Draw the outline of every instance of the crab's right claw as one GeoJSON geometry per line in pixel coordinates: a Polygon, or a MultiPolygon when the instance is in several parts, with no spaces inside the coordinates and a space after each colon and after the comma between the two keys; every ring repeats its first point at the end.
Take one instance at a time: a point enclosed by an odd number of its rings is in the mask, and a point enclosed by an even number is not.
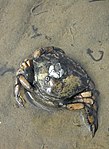
{"type": "Polygon", "coordinates": [[[93,138],[98,128],[98,116],[97,107],[97,103],[96,102],[91,106],[87,105],[85,106],[86,118],[88,122],[89,128],[92,133],[92,136],[93,138]]]}

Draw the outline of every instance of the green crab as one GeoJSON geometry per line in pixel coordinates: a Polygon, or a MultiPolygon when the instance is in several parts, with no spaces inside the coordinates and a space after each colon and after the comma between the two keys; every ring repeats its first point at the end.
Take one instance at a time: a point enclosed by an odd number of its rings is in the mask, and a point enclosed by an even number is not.
{"type": "Polygon", "coordinates": [[[95,86],[93,82],[84,69],[76,62],[72,59],[67,56],[66,55],[64,51],[58,48],[52,47],[44,47],[46,48],[41,48],[37,50],[27,59],[26,59],[21,63],[19,68],[16,73],[15,90],[15,97],[17,102],[20,106],[24,106],[25,102],[25,100],[22,93],[23,88],[30,98],[32,103],[45,109],[49,109],[50,107],[55,108],[62,108],[70,110],[78,110],[83,109],[85,112],[87,122],[91,132],[92,132],[92,137],[94,137],[96,130],[97,132],[98,126],[98,102],[97,100],[98,96],[98,92],[95,88],[95,86]]]}

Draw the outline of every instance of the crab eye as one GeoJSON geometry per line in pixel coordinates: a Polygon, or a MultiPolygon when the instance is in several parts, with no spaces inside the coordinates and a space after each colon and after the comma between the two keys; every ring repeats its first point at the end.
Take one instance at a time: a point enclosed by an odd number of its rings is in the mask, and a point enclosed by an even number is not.
{"type": "Polygon", "coordinates": [[[46,77],[45,78],[45,83],[48,83],[50,79],[50,77],[48,76],[46,77]]]}

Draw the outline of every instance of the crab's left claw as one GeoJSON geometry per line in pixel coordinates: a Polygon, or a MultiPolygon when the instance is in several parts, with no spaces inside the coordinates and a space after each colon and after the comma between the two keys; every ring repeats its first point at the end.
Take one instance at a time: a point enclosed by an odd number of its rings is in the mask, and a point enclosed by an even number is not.
{"type": "MultiPolygon", "coordinates": [[[[25,74],[25,70],[28,71],[26,70],[31,69],[31,64],[32,66],[31,61],[32,60],[29,60],[25,59],[24,62],[22,62],[19,69],[17,70],[16,75],[15,83],[14,92],[15,97],[18,104],[20,106],[24,107],[24,106],[26,102],[26,100],[24,98],[22,92],[21,94],[23,88],[23,92],[24,90],[25,89],[31,92],[33,91],[33,89],[31,85],[28,80],[27,78],[26,80],[25,74]]],[[[29,72],[28,75],[29,77],[29,72]]]]}
{"type": "Polygon", "coordinates": [[[21,106],[24,107],[24,103],[26,102],[24,98],[23,97],[20,92],[21,92],[20,87],[21,89],[21,85],[20,82],[18,78],[16,78],[16,81],[14,90],[14,94],[16,101],[20,107],[21,106]]]}
{"type": "Polygon", "coordinates": [[[86,119],[88,123],[90,131],[92,132],[92,136],[93,138],[98,128],[98,106],[96,102],[92,105],[86,104],[85,107],[86,119]]]}

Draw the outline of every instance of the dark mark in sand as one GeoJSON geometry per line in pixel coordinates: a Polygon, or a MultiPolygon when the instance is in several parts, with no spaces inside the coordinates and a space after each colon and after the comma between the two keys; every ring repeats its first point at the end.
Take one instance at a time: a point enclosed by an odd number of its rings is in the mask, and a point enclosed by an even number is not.
{"type": "Polygon", "coordinates": [[[104,0],[91,0],[88,2],[92,2],[101,1],[106,1],[104,0]]]}
{"type": "Polygon", "coordinates": [[[49,40],[50,41],[51,41],[51,37],[50,37],[46,35],[45,34],[45,39],[49,40]]]}
{"type": "Polygon", "coordinates": [[[40,2],[42,3],[37,4],[32,7],[30,11],[31,13],[31,14],[35,15],[39,15],[46,12],[49,12],[45,10],[46,11],[41,11],[42,8],[41,8],[44,2],[40,2]]]}
{"type": "Polygon", "coordinates": [[[0,76],[3,76],[4,74],[9,72],[14,73],[15,71],[15,69],[13,67],[9,68],[7,68],[6,64],[2,66],[0,66],[0,76]]]}
{"type": "Polygon", "coordinates": [[[102,60],[104,53],[104,51],[97,51],[101,54],[100,58],[97,59],[92,55],[93,51],[89,48],[87,49],[87,53],[94,61],[98,61],[102,60]]]}
{"type": "Polygon", "coordinates": [[[32,26],[33,35],[30,37],[33,38],[43,35],[40,33],[38,33],[38,28],[33,25],[32,26]]]}

